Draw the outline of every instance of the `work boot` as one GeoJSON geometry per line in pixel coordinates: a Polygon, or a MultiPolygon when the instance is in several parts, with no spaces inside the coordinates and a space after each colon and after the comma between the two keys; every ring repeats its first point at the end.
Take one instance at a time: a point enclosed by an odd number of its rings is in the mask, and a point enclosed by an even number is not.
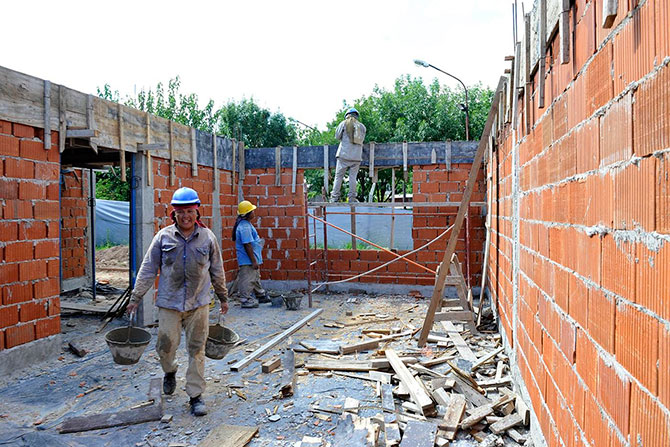
{"type": "Polygon", "coordinates": [[[267,293],[263,294],[265,295],[258,296],[256,297],[258,301],[260,304],[271,303],[271,299],[269,297],[267,293]]]}
{"type": "Polygon", "coordinates": [[[259,306],[259,304],[257,300],[255,299],[249,299],[245,300],[242,300],[241,303],[241,307],[244,308],[258,308],[259,306]]]}
{"type": "Polygon", "coordinates": [[[168,395],[172,395],[176,388],[176,372],[171,372],[165,374],[163,381],[163,390],[164,394],[168,395]]]}
{"type": "Polygon", "coordinates": [[[351,203],[359,203],[358,199],[355,197],[349,197],[348,202],[351,203]]]}
{"type": "Polygon", "coordinates": [[[331,197],[329,200],[330,203],[336,203],[340,201],[339,197],[331,197]]]}
{"type": "Polygon", "coordinates": [[[203,416],[207,414],[207,409],[205,404],[200,395],[196,397],[190,399],[191,413],[195,416],[203,416]]]}

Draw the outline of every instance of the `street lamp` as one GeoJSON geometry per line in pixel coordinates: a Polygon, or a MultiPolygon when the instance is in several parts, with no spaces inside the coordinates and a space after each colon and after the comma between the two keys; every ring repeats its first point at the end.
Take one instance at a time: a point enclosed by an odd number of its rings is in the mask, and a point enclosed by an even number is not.
{"type": "Polygon", "coordinates": [[[459,108],[465,113],[466,140],[469,140],[469,111],[468,90],[464,83],[460,79],[453,75],[431,64],[419,59],[415,59],[414,62],[417,66],[426,67],[426,68],[430,67],[447,75],[452,78],[457,80],[462,86],[465,92],[465,104],[459,104],[459,108]]]}

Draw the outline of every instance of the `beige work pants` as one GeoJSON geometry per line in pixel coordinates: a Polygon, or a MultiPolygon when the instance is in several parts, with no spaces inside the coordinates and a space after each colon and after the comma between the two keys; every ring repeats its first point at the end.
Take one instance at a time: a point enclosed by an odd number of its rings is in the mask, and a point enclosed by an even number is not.
{"type": "Polygon", "coordinates": [[[252,265],[243,265],[239,267],[236,279],[230,290],[231,295],[236,292],[239,295],[241,303],[248,303],[250,304],[257,301],[257,297],[261,297],[265,296],[266,292],[261,286],[260,277],[260,269],[254,269],[252,265]]]}
{"type": "Polygon", "coordinates": [[[341,193],[341,188],[344,175],[347,170],[349,171],[349,191],[348,196],[350,201],[356,198],[357,188],[357,175],[360,165],[360,161],[351,161],[338,158],[337,161],[335,175],[332,192],[331,193],[331,201],[339,201],[341,193]]]}
{"type": "Polygon", "coordinates": [[[156,349],[159,356],[162,369],[166,373],[177,371],[176,352],[180,342],[182,328],[184,329],[186,338],[186,346],[189,357],[188,367],[186,373],[186,394],[192,398],[201,395],[205,389],[204,369],[205,365],[205,347],[209,329],[208,320],[209,310],[207,304],[194,310],[183,312],[159,307],[159,320],[158,339],[156,345],[156,349]]]}

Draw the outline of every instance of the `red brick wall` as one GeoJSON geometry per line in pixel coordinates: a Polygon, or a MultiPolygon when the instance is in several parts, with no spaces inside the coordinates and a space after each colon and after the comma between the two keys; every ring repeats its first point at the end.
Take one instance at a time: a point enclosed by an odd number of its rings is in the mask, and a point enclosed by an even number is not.
{"type": "Polygon", "coordinates": [[[82,277],[88,274],[87,267],[89,263],[87,258],[88,236],[88,223],[87,214],[90,213],[88,206],[88,198],[90,189],[88,176],[84,177],[83,170],[74,168],[72,173],[64,174],[61,186],[61,213],[62,275],[63,279],[82,277]]]}
{"type": "MultiPolygon", "coordinates": [[[[274,169],[255,169],[247,171],[243,190],[245,198],[258,205],[256,226],[260,236],[266,239],[264,267],[261,279],[305,281],[307,268],[305,250],[303,172],[297,174],[295,194],[291,192],[291,169],[282,168],[281,185],[275,186],[276,179],[274,169]]],[[[413,166],[414,198],[416,202],[437,201],[460,201],[470,169],[472,164],[454,164],[451,171],[445,171],[445,165],[413,166]]],[[[330,280],[345,279],[379,266],[395,257],[379,250],[330,250],[328,252],[328,271],[330,280]]],[[[415,209],[413,229],[414,248],[418,248],[435,237],[453,223],[457,211],[456,207],[426,208],[415,209]],[[451,215],[436,216],[437,212],[451,215]]],[[[359,282],[372,283],[434,285],[434,275],[416,266],[403,261],[398,261],[371,274],[360,278],[359,282]]],[[[481,264],[483,257],[484,233],[481,207],[472,207],[470,220],[471,278],[474,286],[481,277],[481,264]]],[[[427,248],[409,257],[409,259],[434,270],[442,259],[449,235],[427,248]]],[[[315,278],[321,280],[325,272],[322,250],[312,250],[312,259],[320,260],[315,266],[315,278]]],[[[472,201],[484,201],[485,183],[482,169],[472,201]]],[[[457,253],[461,261],[465,263],[465,230],[463,230],[457,245],[457,253]]],[[[409,251],[397,251],[402,255],[409,251]]]]}
{"type": "MultiPolygon", "coordinates": [[[[644,0],[631,10],[627,1],[619,1],[619,13],[613,29],[601,28],[602,1],[579,1],[572,10],[576,41],[570,64],[562,65],[551,55],[546,78],[546,108],[538,109],[536,94],[530,111],[519,109],[520,124],[528,113],[533,129],[527,136],[519,125],[518,167],[512,159],[512,132],[506,127],[498,137],[501,142],[489,167],[494,177],[491,186],[494,199],[490,267],[491,289],[499,312],[501,325],[517,357],[517,364],[548,445],[631,446],[670,446],[670,208],[670,67],[667,63],[670,52],[670,6],[666,0],[644,0]],[[518,235],[513,233],[513,200],[519,205],[518,235]],[[512,168],[519,169],[519,192],[513,193],[512,168]],[[519,254],[518,266],[513,265],[515,243],[519,254]]],[[[557,38],[550,47],[557,49],[557,38]]]]}
{"type": "Polygon", "coordinates": [[[2,303],[0,307],[0,349],[6,349],[55,334],[60,333],[59,274],[59,205],[58,201],[60,161],[57,132],[52,133],[52,147],[48,152],[44,148],[42,139],[43,132],[28,126],[0,121],[0,201],[2,205],[2,220],[0,224],[0,286],[2,290],[2,303]]]}

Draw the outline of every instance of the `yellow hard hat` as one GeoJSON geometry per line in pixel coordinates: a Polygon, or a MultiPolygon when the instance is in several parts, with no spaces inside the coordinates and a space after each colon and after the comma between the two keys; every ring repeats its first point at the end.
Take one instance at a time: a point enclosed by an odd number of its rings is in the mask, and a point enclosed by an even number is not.
{"type": "Polygon", "coordinates": [[[238,206],[238,215],[244,215],[256,209],[257,207],[250,202],[245,200],[245,201],[240,202],[238,206]]]}

